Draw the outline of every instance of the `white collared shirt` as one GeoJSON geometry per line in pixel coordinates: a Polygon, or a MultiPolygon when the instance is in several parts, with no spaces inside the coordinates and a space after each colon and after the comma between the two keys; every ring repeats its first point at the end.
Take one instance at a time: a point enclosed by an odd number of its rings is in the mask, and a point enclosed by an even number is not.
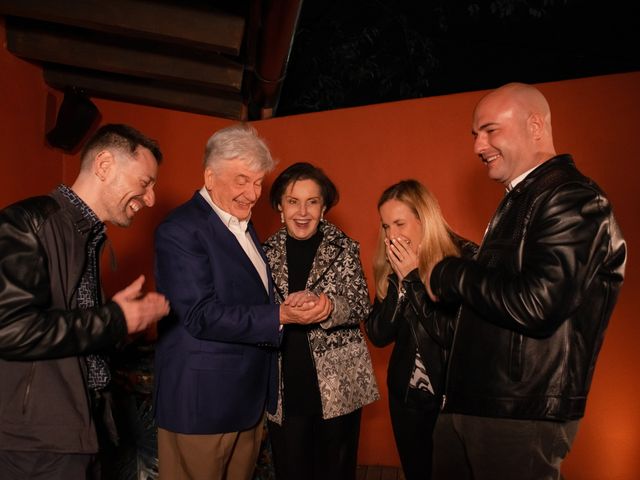
{"type": "Polygon", "coordinates": [[[506,188],[507,192],[511,191],[518,184],[530,173],[540,165],[540,163],[532,168],[526,171],[512,180],[506,188]]]}
{"type": "Polygon", "coordinates": [[[209,193],[204,186],[199,192],[220,218],[225,225],[234,235],[242,248],[254,266],[260,277],[266,290],[268,291],[268,281],[266,265],[256,245],[253,241],[247,228],[248,227],[249,219],[241,221],[236,217],[223,210],[213,202],[209,193]]]}

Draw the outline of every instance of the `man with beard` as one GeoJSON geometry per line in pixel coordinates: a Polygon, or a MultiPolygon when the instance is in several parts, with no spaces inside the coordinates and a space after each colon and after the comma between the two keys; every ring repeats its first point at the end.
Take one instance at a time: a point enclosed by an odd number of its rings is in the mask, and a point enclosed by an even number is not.
{"type": "Polygon", "coordinates": [[[108,366],[101,352],[122,342],[128,334],[142,331],[168,313],[169,305],[165,297],[155,292],[144,293],[142,275],[108,301],[104,301],[98,272],[100,252],[105,240],[105,221],[126,228],[142,207],[152,207],[155,201],[154,187],[162,155],[156,143],[128,125],[110,124],[99,129],[83,149],[79,175],[71,187],[61,184],[49,195],[29,198],[0,210],[0,379],[0,469],[3,479],[14,480],[29,478],[65,479],[99,478],[97,424],[114,434],[114,424],[102,420],[104,398],[103,393],[111,380],[108,366]]]}

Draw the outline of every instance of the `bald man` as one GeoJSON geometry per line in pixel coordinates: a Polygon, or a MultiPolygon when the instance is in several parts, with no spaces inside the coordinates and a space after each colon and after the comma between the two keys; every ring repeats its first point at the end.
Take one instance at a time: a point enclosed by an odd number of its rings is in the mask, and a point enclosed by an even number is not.
{"type": "Polygon", "coordinates": [[[584,412],[595,364],[624,276],[626,246],[606,195],[593,181],[578,172],[570,154],[557,155],[553,143],[550,107],[541,92],[530,85],[511,83],[482,97],[473,114],[474,151],[486,167],[488,177],[501,183],[507,191],[487,229],[476,259],[446,258],[435,266],[430,277],[430,286],[437,299],[462,303],[448,370],[443,412],[435,428],[434,479],[560,479],[561,462],[569,452],[584,412]]]}

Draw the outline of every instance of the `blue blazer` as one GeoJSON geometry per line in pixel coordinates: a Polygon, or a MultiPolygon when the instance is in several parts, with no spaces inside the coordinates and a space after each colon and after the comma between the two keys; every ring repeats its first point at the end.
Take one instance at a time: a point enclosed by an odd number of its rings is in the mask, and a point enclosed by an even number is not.
{"type": "MultiPolygon", "coordinates": [[[[158,226],[155,236],[155,278],[158,291],[166,295],[171,304],[171,314],[159,323],[155,365],[155,413],[158,426],[174,432],[190,434],[210,434],[245,430],[256,425],[265,410],[275,411],[277,390],[276,350],[280,338],[279,307],[275,305],[271,275],[268,270],[269,287],[266,291],[258,273],[233,234],[202,196],[197,191],[192,199],[176,209],[158,226]]],[[[253,227],[250,223],[248,229],[260,253],[265,257],[253,227]]]]}

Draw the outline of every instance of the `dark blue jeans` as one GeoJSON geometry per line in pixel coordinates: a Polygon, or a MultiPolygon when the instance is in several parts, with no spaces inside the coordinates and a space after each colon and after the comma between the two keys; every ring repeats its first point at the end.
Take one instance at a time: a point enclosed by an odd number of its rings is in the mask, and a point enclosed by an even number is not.
{"type": "Polygon", "coordinates": [[[562,478],[560,471],[561,463],[568,453],[577,433],[579,421],[559,422],[532,420],[519,420],[492,418],[455,414],[441,414],[436,423],[434,434],[434,461],[433,480],[557,480],[562,478]]]}

